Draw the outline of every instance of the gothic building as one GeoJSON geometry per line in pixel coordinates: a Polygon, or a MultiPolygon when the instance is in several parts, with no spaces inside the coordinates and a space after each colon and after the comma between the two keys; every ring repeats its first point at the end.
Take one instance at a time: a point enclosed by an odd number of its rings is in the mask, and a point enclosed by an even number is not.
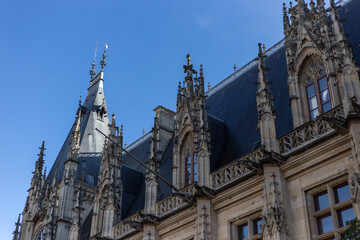
{"type": "Polygon", "coordinates": [[[334,2],[330,0],[330,7],[325,7],[324,0],[298,0],[296,6],[283,6],[284,39],[269,49],[259,44],[257,58],[236,71],[212,89],[205,90],[206,66],[194,67],[188,54],[184,67],[185,79],[179,82],[175,112],[161,106],[155,108],[154,126],[151,131],[127,147],[123,147],[123,130],[116,125],[115,114],[109,115],[104,95],[104,69],[106,65],[106,50],[101,61],[101,70],[96,74],[94,61],[86,100],[79,103],[75,121],[49,173],[43,171],[45,146],[43,141],[35,166],[25,207],[16,225],[13,240],[91,240],[100,239],[167,240],[171,239],[222,240],[259,239],[270,240],[340,239],[347,228],[346,221],[360,216],[360,95],[359,68],[355,61],[360,62],[360,0],[334,2]]]}

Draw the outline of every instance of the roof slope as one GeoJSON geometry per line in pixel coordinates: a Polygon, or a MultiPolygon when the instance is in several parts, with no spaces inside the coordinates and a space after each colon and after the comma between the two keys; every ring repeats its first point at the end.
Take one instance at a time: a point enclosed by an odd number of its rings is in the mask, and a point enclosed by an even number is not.
{"type": "MultiPolygon", "coordinates": [[[[86,176],[85,181],[88,185],[96,186],[101,158],[101,154],[104,143],[104,137],[94,130],[97,128],[106,134],[109,134],[109,118],[107,110],[103,86],[102,71],[93,79],[100,78],[88,89],[88,93],[84,103],[81,107],[82,112],[81,127],[81,133],[79,158],[78,161],[80,162],[77,173],[77,177],[81,177],[80,176],[83,160],[86,166],[84,166],[86,176]]],[[[64,169],[64,164],[67,159],[67,152],[68,152],[72,134],[75,126],[73,125],[49,173],[48,178],[52,178],[56,168],[58,168],[57,182],[61,181],[64,169]]]]}
{"type": "MultiPolygon", "coordinates": [[[[257,128],[258,118],[257,114],[256,97],[257,86],[255,84],[258,80],[256,71],[258,66],[256,65],[207,98],[208,117],[211,139],[211,172],[238,158],[252,151],[260,142],[260,134],[257,128]]],[[[278,137],[292,130],[293,129],[287,82],[287,74],[286,61],[284,47],[282,47],[267,58],[265,60],[266,66],[271,69],[268,73],[269,82],[270,80],[273,84],[269,86],[273,94],[277,118],[276,121],[276,129],[278,137]]],[[[360,18],[357,16],[360,11],[360,1],[351,1],[338,11],[348,21],[344,23],[344,30],[352,35],[348,39],[349,44],[354,46],[354,56],[356,61],[360,62],[360,18]]],[[[165,178],[168,182],[172,183],[173,139],[171,139],[163,155],[161,162],[160,175],[165,178]]],[[[147,154],[150,150],[150,137],[132,149],[130,152],[144,162],[147,160],[147,154]]],[[[133,201],[133,205],[128,213],[130,215],[143,209],[144,193],[143,184],[138,189],[140,193],[137,200],[133,201]]],[[[171,189],[163,182],[159,180],[159,200],[171,195],[171,189]]],[[[124,164],[129,165],[144,173],[143,167],[136,163],[129,156],[125,156],[124,164]]]]}

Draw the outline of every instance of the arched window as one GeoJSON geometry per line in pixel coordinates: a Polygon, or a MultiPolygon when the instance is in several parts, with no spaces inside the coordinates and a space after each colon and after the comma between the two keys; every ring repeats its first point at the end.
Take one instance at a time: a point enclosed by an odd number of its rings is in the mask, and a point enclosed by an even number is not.
{"type": "Polygon", "coordinates": [[[311,57],[303,69],[302,74],[302,78],[305,83],[306,100],[308,109],[309,116],[310,120],[314,119],[319,115],[330,110],[331,108],[331,98],[330,94],[328,81],[324,65],[320,58],[316,57],[311,57]]]}
{"type": "Polygon", "coordinates": [[[185,186],[187,186],[195,182],[197,182],[197,168],[198,162],[192,138],[188,138],[183,150],[184,164],[185,169],[184,174],[184,180],[185,186]]]}

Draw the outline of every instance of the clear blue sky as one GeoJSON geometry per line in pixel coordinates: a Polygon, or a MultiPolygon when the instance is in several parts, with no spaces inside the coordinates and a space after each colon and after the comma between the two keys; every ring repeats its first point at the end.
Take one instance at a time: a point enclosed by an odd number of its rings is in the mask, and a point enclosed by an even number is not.
{"type": "Polygon", "coordinates": [[[11,239],[18,214],[23,210],[39,147],[42,141],[46,141],[46,149],[45,165],[50,169],[74,120],[79,97],[85,98],[89,81],[89,72],[94,53],[95,43],[99,40],[98,64],[106,40],[109,46],[104,86],[109,112],[117,114],[117,124],[124,124],[125,141],[129,144],[141,136],[143,128],[149,131],[153,123],[154,114],[152,110],[159,105],[175,110],[177,88],[178,82],[184,79],[182,65],[186,63],[185,55],[190,52],[194,66],[198,68],[201,62],[204,66],[205,81],[214,86],[233,72],[233,63],[242,66],[257,56],[257,42],[263,42],[269,47],[283,38],[282,27],[282,1],[256,0],[249,1],[239,0],[161,0],[80,0],[72,1],[26,0],[10,1],[0,0],[0,48],[1,90],[0,98],[1,110],[0,131],[1,161],[2,167],[0,191],[0,239],[11,239]]]}

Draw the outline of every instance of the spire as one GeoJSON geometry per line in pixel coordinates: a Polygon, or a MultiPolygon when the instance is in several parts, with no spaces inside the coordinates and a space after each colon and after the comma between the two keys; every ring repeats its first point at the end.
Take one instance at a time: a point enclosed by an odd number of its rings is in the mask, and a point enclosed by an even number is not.
{"type": "MultiPolygon", "coordinates": [[[[144,214],[150,214],[155,215],[156,213],[155,208],[156,210],[156,203],[158,191],[158,181],[156,176],[148,170],[146,170],[146,178],[145,182],[146,184],[145,199],[144,214]]],[[[154,125],[152,129],[152,138],[151,145],[150,156],[147,162],[147,166],[151,169],[158,173],[159,171],[160,163],[158,154],[159,152],[158,146],[160,142],[159,135],[160,130],[159,125],[159,120],[156,116],[154,119],[154,125]]]]}
{"type": "MultiPolygon", "coordinates": [[[[331,18],[331,22],[333,27],[333,31],[335,35],[337,42],[339,42],[342,46],[343,50],[345,47],[347,51],[347,48],[346,39],[344,35],[344,31],[340,18],[339,14],[337,9],[339,8],[334,1],[335,0],[330,0],[330,6],[331,18]]],[[[346,52],[345,55],[347,55],[346,52]]]]}
{"type": "Polygon", "coordinates": [[[267,82],[267,77],[265,65],[264,60],[267,57],[263,54],[262,47],[261,43],[259,43],[258,46],[259,51],[258,54],[258,69],[259,73],[258,76],[258,87],[259,91],[261,90],[268,89],[267,82]]]}
{"type": "Polygon", "coordinates": [[[184,70],[185,71],[183,72],[187,74],[185,78],[186,84],[187,84],[187,88],[186,89],[188,94],[191,95],[193,94],[193,74],[194,74],[198,73],[193,69],[193,65],[191,63],[190,57],[191,58],[190,54],[188,54],[186,55],[187,61],[187,65],[185,65],[183,66],[184,70]]]}
{"type": "Polygon", "coordinates": [[[42,179],[41,180],[43,168],[44,162],[44,155],[45,157],[44,151],[46,150],[45,147],[45,141],[43,141],[42,146],[38,149],[40,149],[40,153],[38,155],[38,159],[35,164],[35,169],[33,173],[33,177],[31,183],[31,187],[41,187],[41,183],[42,179]]]}
{"type": "Polygon", "coordinates": [[[284,34],[287,35],[289,31],[290,26],[289,19],[287,12],[286,4],[284,2],[283,5],[283,18],[284,30],[284,34]]]}
{"type": "Polygon", "coordinates": [[[113,112],[112,117],[112,123],[110,124],[109,125],[110,134],[109,135],[110,139],[115,140],[115,137],[119,136],[118,135],[119,129],[116,125],[115,119],[115,115],[113,112]]]}
{"type": "Polygon", "coordinates": [[[235,63],[233,68],[234,70],[235,73],[237,70],[237,65],[235,63]]]}
{"type": "Polygon", "coordinates": [[[68,160],[75,160],[77,159],[77,155],[79,151],[80,147],[80,142],[81,132],[80,128],[81,124],[81,107],[79,107],[78,110],[77,117],[75,123],[74,132],[73,130],[71,140],[70,144],[70,147],[67,156],[68,160]]]}
{"type": "Polygon", "coordinates": [[[37,163],[37,169],[36,169],[40,175],[41,175],[41,174],[43,170],[44,161],[43,157],[45,156],[44,152],[45,148],[45,140],[44,142],[43,140],[42,145],[39,149],[40,149],[40,153],[38,155],[39,157],[37,163]]]}
{"type": "Polygon", "coordinates": [[[92,65],[92,69],[90,71],[90,78],[91,76],[90,80],[91,79],[96,75],[96,69],[95,71],[96,63],[95,65],[97,51],[98,40],[96,43],[95,54],[94,52],[94,57],[92,65]]]}
{"type": "Polygon", "coordinates": [[[258,127],[260,128],[261,142],[264,147],[268,151],[278,152],[278,143],[276,138],[275,119],[275,113],[272,94],[268,86],[268,79],[266,71],[268,70],[265,66],[265,62],[264,60],[266,56],[263,53],[262,46],[260,42],[258,45],[258,59],[258,90],[256,94],[257,105],[258,115],[258,127]]]}
{"type": "Polygon", "coordinates": [[[15,226],[15,231],[13,233],[14,237],[13,235],[13,240],[19,240],[19,238],[20,230],[19,230],[21,225],[20,222],[21,215],[20,213],[17,221],[15,224],[16,228],[15,226]]]}
{"type": "Polygon", "coordinates": [[[200,88],[200,92],[202,95],[203,96],[204,96],[205,90],[204,81],[203,66],[204,65],[200,64],[200,75],[199,80],[200,88]]]}

